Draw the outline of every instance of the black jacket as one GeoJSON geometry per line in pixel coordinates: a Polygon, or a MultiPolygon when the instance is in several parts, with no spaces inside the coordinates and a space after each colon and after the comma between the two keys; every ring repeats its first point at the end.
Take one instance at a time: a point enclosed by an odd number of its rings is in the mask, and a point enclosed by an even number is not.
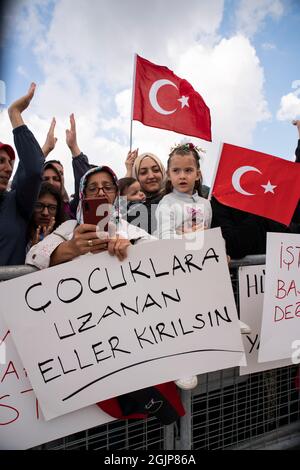
{"type": "Polygon", "coordinates": [[[28,230],[28,226],[39,192],[42,179],[41,175],[44,162],[44,157],[41,148],[33,135],[26,125],[22,125],[13,130],[15,146],[19,157],[19,164],[12,183],[11,190],[0,193],[0,266],[24,264],[27,241],[28,230]]]}
{"type": "MultiPolygon", "coordinates": [[[[290,228],[293,233],[300,233],[300,199],[294,213],[290,227],[290,228]]],[[[296,158],[295,162],[300,163],[300,140],[299,138],[297,147],[295,151],[296,158]]]]}
{"type": "Polygon", "coordinates": [[[155,215],[156,210],[158,205],[160,201],[164,195],[163,191],[147,197],[145,202],[137,203],[138,202],[128,204],[126,210],[123,209],[123,217],[127,222],[137,226],[143,229],[150,234],[153,234],[156,229],[157,223],[155,215]]]}
{"type": "Polygon", "coordinates": [[[234,259],[238,259],[248,255],[259,254],[266,254],[266,242],[267,232],[290,232],[289,228],[279,223],[269,219],[236,209],[230,207],[220,203],[214,197],[211,199],[212,211],[212,228],[220,226],[225,240],[227,254],[234,259]]]}

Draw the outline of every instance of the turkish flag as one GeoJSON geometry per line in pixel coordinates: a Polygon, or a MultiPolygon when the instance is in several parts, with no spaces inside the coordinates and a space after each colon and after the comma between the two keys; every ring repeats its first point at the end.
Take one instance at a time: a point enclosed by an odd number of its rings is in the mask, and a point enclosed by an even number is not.
{"type": "Polygon", "coordinates": [[[300,165],[271,155],[228,144],[223,144],[222,150],[215,180],[212,192],[213,196],[222,204],[274,220],[289,226],[291,220],[300,196],[300,165]]]}
{"type": "Polygon", "coordinates": [[[194,136],[211,142],[211,124],[210,111],[201,97],[186,80],[180,78],[165,66],[158,66],[139,56],[136,56],[136,69],[134,87],[134,97],[133,114],[132,119],[140,121],[145,125],[169,130],[186,135],[194,136]]]}

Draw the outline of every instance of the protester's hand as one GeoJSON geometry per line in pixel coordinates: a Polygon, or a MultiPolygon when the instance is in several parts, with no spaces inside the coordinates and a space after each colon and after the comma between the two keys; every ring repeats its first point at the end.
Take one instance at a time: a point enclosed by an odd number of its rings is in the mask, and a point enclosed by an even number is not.
{"type": "Polygon", "coordinates": [[[73,157],[74,157],[78,156],[81,152],[78,146],[77,141],[76,126],[74,114],[72,113],[70,116],[70,129],[66,129],[66,142],[71,151],[73,157]]]}
{"type": "Polygon", "coordinates": [[[21,116],[21,114],[29,105],[34,95],[36,87],[36,84],[32,82],[26,95],[23,96],[12,103],[8,109],[8,112],[10,120],[12,124],[13,128],[15,128],[24,124],[24,122],[21,116]]]}
{"type": "Polygon", "coordinates": [[[190,224],[186,223],[176,229],[176,233],[179,235],[200,231],[203,231],[204,229],[203,224],[196,224],[194,223],[190,224]]]}
{"type": "Polygon", "coordinates": [[[115,238],[110,238],[108,241],[108,252],[112,255],[116,255],[120,261],[123,261],[127,256],[127,250],[130,245],[131,245],[129,240],[121,237],[117,234],[115,238]]]}
{"type": "Polygon", "coordinates": [[[38,226],[34,233],[34,235],[32,239],[31,246],[36,245],[40,240],[40,236],[41,226],[38,226]]]}
{"type": "Polygon", "coordinates": [[[41,226],[39,225],[35,231],[32,241],[31,246],[32,246],[40,242],[40,241],[51,233],[52,233],[55,222],[55,217],[51,217],[51,219],[49,225],[45,226],[41,226]]]}
{"type": "Polygon", "coordinates": [[[54,135],[54,133],[56,122],[55,118],[53,118],[51,122],[51,124],[49,130],[47,134],[46,140],[42,148],[43,153],[45,158],[46,158],[49,153],[54,149],[57,141],[57,139],[54,135]]]}
{"type": "Polygon", "coordinates": [[[300,120],[293,120],[292,123],[294,125],[297,127],[299,134],[299,139],[300,137],[300,120]]]}
{"type": "Polygon", "coordinates": [[[51,233],[52,233],[55,223],[55,217],[51,217],[50,222],[47,226],[42,226],[42,233],[41,231],[43,238],[44,238],[50,234],[51,233]]]}
{"type": "Polygon", "coordinates": [[[13,111],[17,111],[21,113],[28,107],[34,95],[36,87],[36,83],[32,82],[27,93],[23,96],[12,103],[8,109],[9,113],[13,111]]]}
{"type": "Polygon", "coordinates": [[[108,246],[108,233],[106,237],[102,236],[100,239],[97,232],[97,226],[90,224],[81,224],[75,229],[72,240],[71,239],[69,243],[71,249],[73,253],[73,258],[90,252],[95,254],[107,250],[108,246]]]}
{"type": "Polygon", "coordinates": [[[130,151],[129,151],[125,162],[126,170],[126,177],[132,177],[132,169],[135,161],[138,155],[138,147],[136,150],[130,151]]]}

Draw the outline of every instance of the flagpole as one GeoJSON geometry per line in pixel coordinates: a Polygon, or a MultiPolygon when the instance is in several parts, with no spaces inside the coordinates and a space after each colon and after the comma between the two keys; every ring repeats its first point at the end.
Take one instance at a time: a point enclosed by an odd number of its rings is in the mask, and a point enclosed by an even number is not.
{"type": "Polygon", "coordinates": [[[133,82],[132,91],[131,112],[130,129],[130,153],[132,150],[132,138],[133,122],[133,118],[134,102],[135,84],[136,69],[137,53],[135,53],[134,56],[133,75],[133,77],[132,84],[133,82]]]}
{"type": "Polygon", "coordinates": [[[215,166],[212,182],[209,193],[208,198],[209,202],[211,200],[212,194],[213,189],[216,178],[218,168],[222,151],[223,147],[223,143],[220,143],[219,148],[218,157],[215,166]]]}

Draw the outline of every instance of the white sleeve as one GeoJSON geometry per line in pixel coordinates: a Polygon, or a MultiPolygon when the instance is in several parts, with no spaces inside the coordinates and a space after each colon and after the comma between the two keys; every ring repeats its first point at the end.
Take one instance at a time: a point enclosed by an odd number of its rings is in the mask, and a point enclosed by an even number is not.
{"type": "Polygon", "coordinates": [[[205,225],[208,230],[211,226],[212,218],[212,209],[210,201],[206,200],[207,203],[205,209],[205,225]]]}
{"type": "Polygon", "coordinates": [[[155,234],[158,239],[182,239],[182,235],[176,234],[176,221],[174,208],[162,200],[159,204],[155,214],[157,223],[157,228],[155,234]]]}
{"type": "Polygon", "coordinates": [[[75,220],[68,220],[62,224],[55,230],[51,234],[46,237],[40,242],[32,247],[29,251],[26,257],[25,264],[29,264],[35,266],[39,269],[44,269],[49,267],[51,255],[58,246],[65,241],[69,240],[72,236],[77,223],[75,220]]]}

